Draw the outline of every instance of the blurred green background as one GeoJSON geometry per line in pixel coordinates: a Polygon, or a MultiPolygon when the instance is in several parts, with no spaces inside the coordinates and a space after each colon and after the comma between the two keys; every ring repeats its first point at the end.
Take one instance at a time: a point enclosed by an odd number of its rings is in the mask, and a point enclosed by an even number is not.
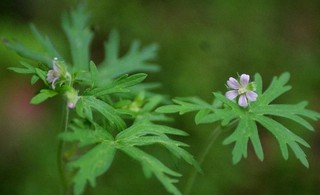
{"type": "MultiPolygon", "coordinates": [[[[269,84],[272,77],[287,71],[291,73],[290,83],[294,88],[277,101],[284,103],[296,103],[302,100],[310,101],[309,108],[320,111],[320,1],[314,0],[301,1],[297,0],[226,1],[222,0],[175,0],[117,0],[95,1],[88,1],[88,9],[91,13],[91,23],[95,36],[91,48],[93,60],[98,63],[103,59],[103,42],[113,28],[117,29],[121,37],[121,49],[124,53],[133,39],[139,39],[145,45],[156,41],[160,46],[157,62],[162,68],[161,72],[149,75],[148,80],[162,82],[163,86],[160,92],[175,96],[198,96],[208,101],[212,101],[212,91],[225,91],[225,83],[228,77],[243,73],[253,74],[259,72],[263,77],[265,86],[269,84]]],[[[59,184],[56,161],[57,133],[61,127],[60,120],[61,108],[57,99],[51,100],[40,106],[29,105],[30,99],[39,88],[30,87],[29,78],[9,72],[5,67],[18,65],[21,58],[0,44],[0,108],[0,194],[50,194],[54,195],[59,193],[59,184]]],[[[293,123],[286,123],[310,143],[312,149],[305,149],[310,163],[309,169],[302,166],[292,153],[287,162],[282,158],[277,142],[268,132],[261,128],[260,133],[265,154],[265,162],[260,162],[254,154],[250,144],[249,149],[249,157],[234,166],[231,161],[232,145],[222,146],[222,141],[230,132],[222,134],[215,143],[203,165],[204,175],[198,175],[192,194],[208,195],[215,194],[320,194],[320,122],[314,124],[316,131],[310,132],[293,123]]],[[[32,48],[39,48],[31,34],[28,23],[34,23],[40,31],[48,35],[62,52],[69,55],[65,37],[60,24],[61,14],[76,5],[76,1],[30,0],[1,0],[0,5],[0,38],[16,38],[32,48]]],[[[140,165],[122,154],[118,153],[110,171],[99,178],[95,189],[88,188],[85,194],[167,194],[157,179],[144,179],[140,165]]],[[[192,115],[177,117],[174,126],[191,133],[185,141],[191,145],[190,150],[196,157],[207,142],[207,138],[215,125],[194,126],[192,115]]],[[[169,165],[184,174],[178,185],[182,190],[193,167],[173,159],[164,150],[154,149],[155,153],[162,156],[169,165]]]]}

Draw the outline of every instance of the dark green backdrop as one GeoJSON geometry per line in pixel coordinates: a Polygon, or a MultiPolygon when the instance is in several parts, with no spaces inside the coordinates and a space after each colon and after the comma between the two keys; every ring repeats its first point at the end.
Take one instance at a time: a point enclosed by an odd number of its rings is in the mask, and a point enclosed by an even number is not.
{"type": "MultiPolygon", "coordinates": [[[[143,44],[157,42],[160,46],[157,62],[162,68],[162,72],[149,75],[148,81],[161,81],[163,85],[159,92],[177,96],[199,96],[208,101],[212,100],[212,91],[225,91],[225,83],[229,76],[244,73],[252,74],[259,72],[263,77],[265,84],[269,83],[272,77],[286,71],[292,73],[290,83],[294,88],[277,101],[284,103],[296,103],[305,99],[310,102],[309,108],[319,111],[320,95],[319,87],[320,79],[320,1],[302,1],[296,0],[288,1],[266,0],[256,1],[196,0],[190,1],[178,0],[174,1],[164,0],[109,0],[103,1],[93,0],[88,3],[88,10],[92,13],[91,18],[92,30],[96,33],[92,46],[92,59],[99,63],[103,58],[103,42],[107,37],[111,29],[117,29],[121,37],[121,49],[124,53],[132,40],[140,39],[143,44]]],[[[29,100],[37,90],[29,86],[29,78],[20,76],[8,71],[5,67],[18,65],[20,57],[8,50],[1,43],[0,51],[0,194],[49,194],[55,195],[60,191],[55,158],[57,141],[55,136],[60,127],[60,111],[59,100],[55,99],[39,106],[30,106],[29,100]]],[[[288,123],[296,133],[303,136],[311,145],[312,149],[305,149],[310,163],[310,169],[303,167],[293,155],[286,162],[281,156],[277,142],[268,132],[261,128],[260,133],[265,153],[264,163],[259,162],[249,145],[249,157],[234,166],[231,161],[232,145],[222,146],[222,141],[230,132],[221,135],[214,145],[203,165],[204,175],[198,176],[192,194],[210,195],[215,194],[320,194],[320,126],[319,122],[314,124],[316,132],[309,132],[294,124],[288,123]]],[[[75,1],[23,0],[2,0],[0,4],[0,37],[19,39],[33,48],[38,48],[30,32],[29,23],[35,23],[39,30],[49,35],[58,48],[69,55],[65,37],[60,26],[61,14],[75,5],[75,1]]],[[[145,179],[137,163],[118,152],[115,162],[108,173],[98,179],[98,187],[94,189],[88,188],[86,194],[113,194],[117,195],[138,194],[167,194],[160,183],[154,179],[145,179]]],[[[204,146],[214,125],[194,126],[192,115],[178,116],[174,126],[189,132],[190,136],[186,140],[191,146],[190,151],[196,156],[204,146]]],[[[178,185],[182,190],[191,167],[173,159],[163,149],[152,149],[161,156],[173,167],[184,174],[178,185]]]]}

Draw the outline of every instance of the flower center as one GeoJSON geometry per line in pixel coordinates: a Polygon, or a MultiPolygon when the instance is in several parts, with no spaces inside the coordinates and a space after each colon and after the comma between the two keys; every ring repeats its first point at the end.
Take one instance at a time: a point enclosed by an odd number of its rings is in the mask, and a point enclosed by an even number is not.
{"type": "Polygon", "coordinates": [[[239,95],[243,94],[247,92],[247,89],[245,88],[240,88],[239,90],[238,88],[238,93],[239,95]]]}

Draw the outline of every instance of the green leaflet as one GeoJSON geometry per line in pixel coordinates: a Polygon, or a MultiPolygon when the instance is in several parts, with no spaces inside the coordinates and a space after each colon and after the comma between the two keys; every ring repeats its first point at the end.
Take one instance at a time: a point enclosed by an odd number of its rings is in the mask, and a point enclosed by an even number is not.
{"type": "Polygon", "coordinates": [[[235,123],[237,123],[237,126],[231,135],[225,139],[224,144],[229,144],[234,142],[234,148],[232,153],[233,157],[233,162],[236,163],[240,161],[242,157],[247,157],[247,146],[250,140],[251,141],[256,154],[261,161],[263,160],[264,156],[262,147],[260,141],[257,125],[258,122],[275,136],[279,143],[282,154],[285,159],[288,159],[288,146],[292,149],[295,155],[301,162],[304,166],[308,167],[308,162],[304,153],[299,144],[300,144],[306,147],[310,147],[306,141],[293,133],[283,125],[271,117],[272,116],[281,117],[292,120],[310,130],[314,130],[311,124],[306,119],[318,120],[320,116],[318,112],[312,111],[305,108],[307,104],[305,101],[298,104],[291,105],[283,104],[271,104],[271,102],[284,93],[291,89],[291,87],[286,85],[290,77],[290,73],[284,73],[278,77],[274,77],[268,88],[263,92],[262,88],[263,84],[261,75],[257,74],[254,76],[257,89],[258,98],[256,102],[252,102],[248,108],[241,108],[237,103],[230,100],[220,93],[213,93],[216,99],[224,104],[220,107],[201,107],[200,101],[192,102],[187,98],[183,100],[173,100],[177,104],[160,107],[157,111],[164,113],[173,113],[178,112],[182,114],[193,111],[197,111],[195,118],[196,124],[211,123],[220,121],[222,127],[235,123]]]}
{"type": "MultiPolygon", "coordinates": [[[[31,24],[30,26],[32,31],[34,35],[38,41],[42,46],[50,57],[52,59],[53,57],[57,57],[58,59],[62,59],[62,57],[56,49],[50,40],[47,36],[42,36],[40,32],[39,32],[35,26],[36,25],[31,24]]],[[[47,64],[50,66],[51,64],[52,63],[47,64]]]]}
{"type": "Polygon", "coordinates": [[[43,89],[39,92],[41,93],[39,93],[31,99],[30,103],[33,104],[37,104],[41,103],[47,99],[55,96],[58,95],[58,92],[51,90],[43,89]]]}
{"type": "Polygon", "coordinates": [[[306,128],[312,131],[314,130],[314,129],[311,124],[306,121],[303,117],[308,117],[314,120],[316,120],[318,115],[319,114],[315,112],[304,108],[307,104],[307,102],[301,102],[301,103],[294,105],[275,105],[261,106],[253,108],[252,111],[258,114],[279,116],[290,119],[300,124],[306,128]]]}
{"type": "Polygon", "coordinates": [[[207,109],[211,110],[215,108],[214,107],[199,98],[195,97],[190,97],[186,98],[177,98],[172,101],[176,104],[178,105],[169,105],[163,106],[157,109],[157,112],[164,113],[172,113],[179,112],[180,115],[183,114],[194,111],[198,111],[203,109],[207,109]]]}
{"type": "Polygon", "coordinates": [[[9,41],[5,42],[5,45],[9,48],[15,51],[20,55],[25,58],[35,60],[35,61],[45,63],[47,66],[52,67],[51,62],[53,58],[53,57],[57,57],[61,60],[61,56],[55,48],[48,37],[46,36],[42,36],[41,34],[33,24],[31,24],[30,27],[33,34],[37,40],[41,45],[45,51],[41,52],[35,51],[25,46],[21,43],[17,41],[9,41]]]}
{"type": "Polygon", "coordinates": [[[92,85],[93,87],[97,85],[99,76],[99,72],[94,62],[92,61],[90,61],[89,68],[91,77],[92,85]]]}
{"type": "Polygon", "coordinates": [[[128,155],[140,162],[143,168],[144,172],[147,172],[147,175],[151,174],[151,173],[155,175],[159,181],[163,184],[167,191],[175,195],[181,195],[181,193],[173,184],[178,182],[178,180],[176,179],[170,178],[170,176],[175,177],[179,177],[182,175],[172,170],[167,167],[156,158],[139,149],[135,147],[123,147],[120,149],[128,155]]]}
{"type": "Polygon", "coordinates": [[[242,157],[247,157],[247,145],[250,139],[253,145],[255,151],[259,159],[262,161],[264,157],[263,152],[258,133],[258,130],[256,125],[254,121],[250,119],[250,116],[246,116],[241,118],[236,129],[235,130],[229,137],[224,140],[223,144],[229,144],[235,141],[235,145],[232,153],[233,155],[233,162],[234,164],[239,162],[240,161],[242,157]]]}
{"type": "Polygon", "coordinates": [[[149,176],[155,175],[167,190],[167,191],[177,195],[181,194],[179,191],[173,184],[179,181],[175,178],[182,175],[172,170],[166,166],[156,158],[149,154],[138,148],[140,146],[157,144],[163,146],[178,158],[181,158],[190,164],[193,165],[200,171],[200,169],[192,155],[182,148],[188,145],[170,138],[168,136],[169,134],[186,136],[187,134],[180,130],[160,125],[157,125],[149,123],[136,123],[121,132],[113,139],[112,135],[108,133],[108,130],[103,128],[96,124],[92,126],[87,126],[79,120],[75,120],[75,124],[70,126],[71,131],[62,133],[58,136],[65,141],[70,142],[79,142],[80,147],[91,145],[95,145],[93,148],[75,160],[69,163],[67,167],[74,169],[79,169],[73,179],[74,185],[74,192],[77,194],[82,194],[88,181],[93,186],[95,186],[95,179],[108,170],[113,160],[115,154],[117,150],[122,151],[139,162],[140,162],[147,177],[149,176]]]}
{"type": "Polygon", "coordinates": [[[307,167],[309,166],[307,159],[305,154],[298,144],[299,143],[306,147],[310,147],[308,143],[304,140],[293,133],[288,129],[281,124],[274,120],[264,116],[257,116],[257,121],[270,131],[275,136],[279,143],[282,154],[285,159],[288,159],[288,153],[287,144],[290,146],[296,156],[301,162],[301,163],[307,167]]]}
{"type": "Polygon", "coordinates": [[[126,128],[126,124],[122,118],[120,117],[118,112],[111,106],[105,102],[92,96],[83,96],[81,99],[84,107],[88,110],[91,108],[95,109],[97,111],[104,116],[106,120],[115,125],[118,130],[122,130],[126,128]]]}
{"type": "Polygon", "coordinates": [[[20,62],[20,64],[25,68],[15,67],[8,67],[8,69],[20,74],[33,74],[37,73],[35,71],[35,67],[34,67],[31,65],[25,62],[20,62]]]}
{"type": "Polygon", "coordinates": [[[86,95],[92,95],[97,97],[106,95],[114,93],[120,93],[129,92],[129,90],[128,88],[137,84],[143,81],[147,76],[148,75],[143,73],[140,73],[129,76],[127,75],[124,75],[119,78],[115,80],[111,83],[103,87],[98,87],[91,90],[86,91],[86,95]]]}
{"type": "Polygon", "coordinates": [[[177,182],[178,180],[174,178],[170,178],[169,176],[175,177],[179,177],[180,174],[170,169],[160,162],[159,160],[137,148],[137,146],[149,145],[154,144],[159,144],[163,146],[176,156],[177,158],[181,158],[190,164],[195,166],[200,172],[201,170],[197,163],[194,159],[192,155],[182,148],[188,146],[181,142],[170,139],[167,135],[168,134],[184,136],[188,134],[180,130],[160,125],[157,125],[149,123],[136,123],[131,127],[119,133],[116,137],[116,139],[119,144],[119,149],[123,151],[130,156],[140,162],[142,166],[144,171],[149,175],[154,174],[167,190],[173,194],[181,194],[177,188],[172,184],[177,182]]]}
{"type": "Polygon", "coordinates": [[[88,24],[89,16],[85,12],[85,5],[79,5],[70,15],[64,14],[62,21],[62,26],[67,36],[70,46],[70,51],[71,51],[73,67],[75,71],[79,71],[88,70],[89,66],[89,51],[90,47],[89,46],[93,37],[93,33],[89,30],[88,24]]]}
{"type": "Polygon", "coordinates": [[[59,137],[64,140],[69,142],[74,141],[79,141],[79,146],[84,146],[94,144],[98,144],[77,159],[69,163],[68,167],[72,169],[78,169],[78,170],[73,178],[74,186],[74,193],[78,195],[83,193],[87,182],[89,182],[93,188],[95,186],[95,182],[96,178],[106,172],[110,167],[114,157],[116,150],[114,142],[112,136],[105,130],[100,127],[93,130],[85,128],[80,126],[73,125],[71,126],[72,132],[66,132],[62,133],[59,137]]]}
{"type": "MultiPolygon", "coordinates": [[[[270,85],[269,86],[257,100],[253,105],[253,108],[255,105],[259,105],[259,106],[263,105],[267,105],[269,104],[275,99],[284,93],[290,90],[291,88],[291,86],[286,86],[286,84],[289,80],[290,76],[291,75],[287,72],[280,75],[278,79],[278,77],[274,77],[270,85]]],[[[262,90],[261,88],[259,89],[262,85],[262,81],[259,81],[258,81],[261,86],[257,86],[257,89],[262,90]]],[[[258,78],[260,77],[261,79],[261,76],[258,76],[258,78]]]]}
{"type": "Polygon", "coordinates": [[[103,81],[103,78],[115,78],[125,74],[131,73],[139,71],[151,72],[159,70],[159,66],[154,64],[147,62],[155,59],[158,46],[156,44],[152,44],[139,50],[140,44],[138,41],[133,42],[127,54],[122,57],[119,56],[119,34],[115,31],[111,31],[108,42],[105,42],[104,46],[105,48],[105,59],[99,66],[101,74],[101,78],[100,81],[103,81]]]}
{"type": "Polygon", "coordinates": [[[77,160],[73,162],[69,163],[68,167],[73,168],[79,168],[79,170],[73,179],[74,183],[74,193],[77,194],[82,194],[87,180],[89,181],[92,187],[95,187],[95,179],[96,177],[101,175],[106,172],[109,168],[113,160],[114,155],[116,150],[114,146],[113,142],[103,142],[96,146],[92,149],[88,151],[85,155],[83,155],[77,160]]]}

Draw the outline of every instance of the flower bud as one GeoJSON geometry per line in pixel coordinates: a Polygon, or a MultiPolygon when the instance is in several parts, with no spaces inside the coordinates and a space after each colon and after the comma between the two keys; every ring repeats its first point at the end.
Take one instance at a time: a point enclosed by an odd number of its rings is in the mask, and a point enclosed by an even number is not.
{"type": "Polygon", "coordinates": [[[65,93],[67,100],[67,106],[71,109],[75,108],[78,100],[79,100],[80,97],[78,95],[78,90],[77,92],[74,88],[70,87],[65,93]]]}

